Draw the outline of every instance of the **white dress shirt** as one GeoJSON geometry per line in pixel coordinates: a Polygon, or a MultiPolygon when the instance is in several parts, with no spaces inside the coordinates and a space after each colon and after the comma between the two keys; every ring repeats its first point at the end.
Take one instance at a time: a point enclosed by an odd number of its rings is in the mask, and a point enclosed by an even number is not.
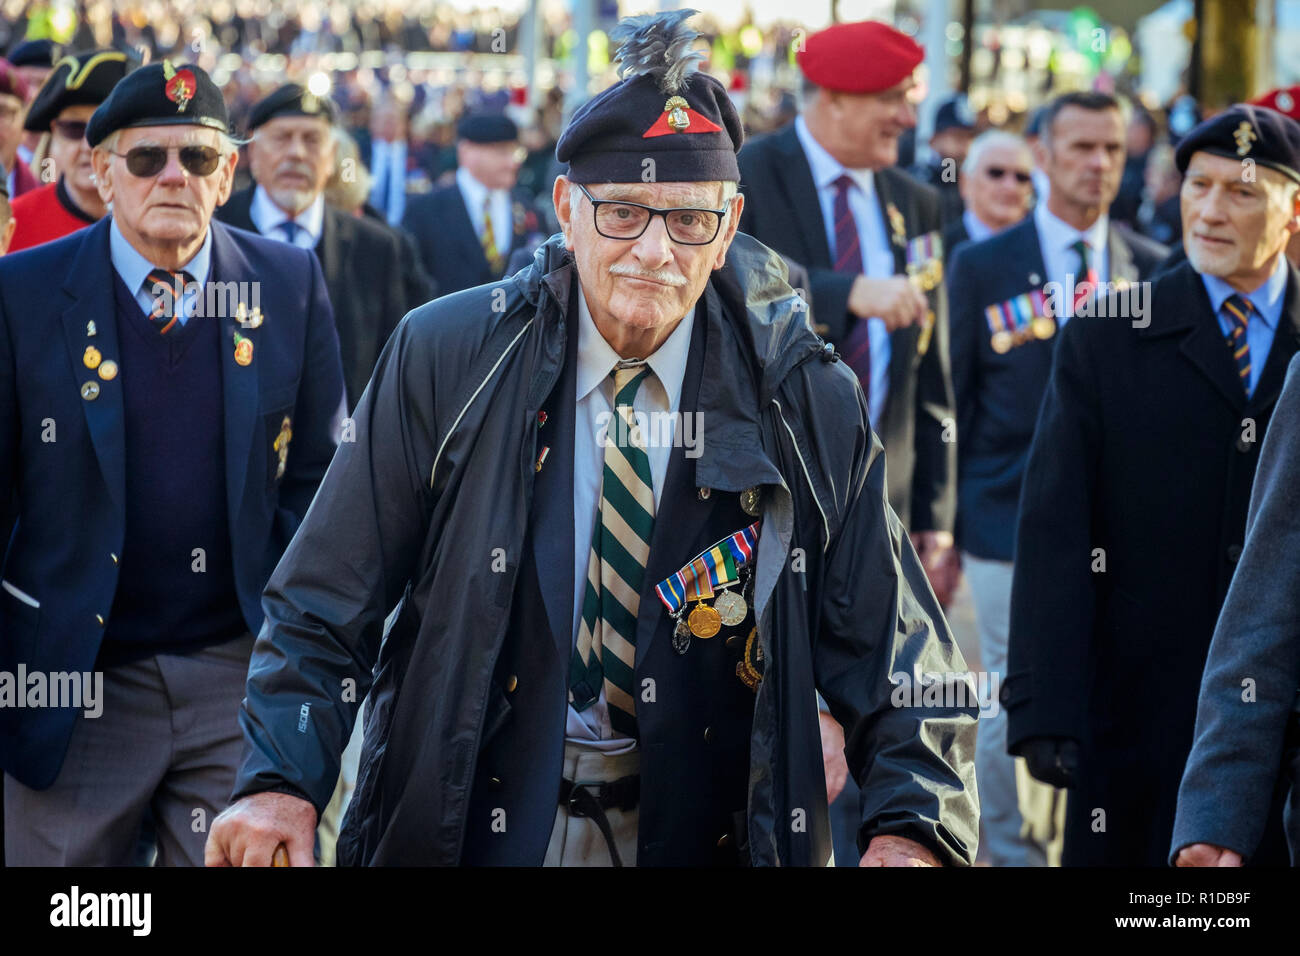
{"type": "MultiPolygon", "coordinates": [[[[1080,231],[1061,220],[1048,210],[1045,202],[1039,202],[1034,209],[1035,224],[1047,275],[1043,280],[1057,283],[1061,286],[1065,302],[1070,306],[1075,284],[1086,279],[1078,253],[1072,246],[1081,238],[1090,245],[1090,264],[1096,272],[1100,283],[1109,281],[1108,232],[1108,216],[1104,213],[1086,230],[1080,231]]],[[[1064,325],[1072,313],[1072,308],[1069,314],[1056,317],[1058,325],[1064,325]]]]}
{"type": "Polygon", "coordinates": [[[288,243],[287,231],[282,228],[283,224],[291,219],[300,227],[293,242],[297,247],[312,250],[318,244],[323,228],[324,208],[325,204],[323,195],[318,195],[311,205],[295,217],[290,215],[276,204],[262,186],[258,185],[254,191],[250,208],[250,217],[261,235],[288,243]]]}
{"type": "Polygon", "coordinates": [[[405,209],[408,143],[404,140],[391,142],[386,140],[374,139],[371,146],[371,171],[373,179],[369,201],[385,215],[386,220],[392,225],[400,225],[405,209]]]}
{"type": "Polygon", "coordinates": [[[506,190],[491,190],[472,176],[463,166],[456,171],[456,179],[476,234],[482,240],[484,228],[484,207],[486,198],[491,196],[491,211],[496,249],[503,255],[510,249],[513,237],[512,206],[510,193],[506,190]]]}
{"type": "Polygon", "coordinates": [[[981,241],[994,235],[999,231],[986,224],[968,208],[962,213],[963,224],[968,234],[969,241],[976,242],[981,241]]]}
{"type": "MultiPolygon", "coordinates": [[[[132,246],[121,231],[116,220],[112,219],[110,226],[110,259],[115,270],[146,315],[151,315],[156,299],[149,273],[156,267],[132,246]]],[[[201,247],[181,269],[190,275],[194,288],[187,285],[182,298],[182,311],[178,318],[183,327],[202,301],[202,290],[208,279],[211,260],[212,232],[209,226],[201,247]]]]}
{"type": "MultiPolygon", "coordinates": [[[[596,328],[581,289],[578,299],[578,329],[574,447],[574,553],[573,646],[577,642],[590,553],[600,499],[605,453],[602,437],[613,412],[613,381],[609,374],[621,359],[596,328]]],[[[634,410],[648,414],[669,412],[672,429],[651,428],[649,433],[668,442],[656,441],[647,448],[657,514],[674,439],[676,420],[695,316],[693,308],[647,361],[653,373],[642,382],[633,401],[634,410]]],[[[581,714],[569,705],[565,737],[611,754],[634,750],[635,740],[612,736],[605,693],[602,687],[598,700],[581,714]]]]}
{"type": "MultiPolygon", "coordinates": [[[[874,186],[874,175],[870,169],[849,169],[843,166],[814,139],[803,117],[799,116],[795,122],[796,131],[809,164],[818,193],[823,221],[832,258],[836,256],[834,204],[836,192],[834,182],[846,173],[857,187],[849,189],[848,202],[856,223],[863,260],[862,272],[870,278],[889,278],[895,274],[895,262],[882,208],[874,186]]],[[[891,347],[889,332],[883,319],[870,317],[868,324],[871,358],[871,379],[868,399],[871,424],[875,427],[885,406],[888,394],[891,347]]]]}

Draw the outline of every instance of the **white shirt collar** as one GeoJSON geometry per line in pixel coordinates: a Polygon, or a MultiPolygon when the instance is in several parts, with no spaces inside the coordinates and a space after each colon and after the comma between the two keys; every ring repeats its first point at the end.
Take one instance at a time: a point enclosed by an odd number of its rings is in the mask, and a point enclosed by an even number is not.
{"type": "MultiPolygon", "coordinates": [[[[578,300],[579,310],[576,387],[576,399],[579,403],[590,393],[601,385],[621,358],[612,348],[597,328],[587,306],[584,293],[580,286],[578,300]]],[[[670,411],[678,408],[696,310],[693,306],[669,336],[647,360],[654,374],[664,389],[667,396],[670,411]]]]}
{"type": "Polygon", "coordinates": [[[872,170],[868,168],[854,169],[845,167],[828,152],[814,137],[808,128],[804,118],[801,114],[795,121],[795,130],[809,163],[815,186],[819,191],[833,187],[834,182],[843,174],[848,174],[868,197],[874,195],[874,178],[872,170]]]}
{"type": "Polygon", "coordinates": [[[963,211],[963,223],[970,240],[979,241],[992,236],[998,231],[984,223],[970,208],[963,211]]]}
{"type": "Polygon", "coordinates": [[[1081,237],[1089,244],[1093,257],[1090,261],[1094,268],[1100,260],[1096,256],[1106,250],[1108,238],[1108,214],[1103,212],[1088,229],[1081,231],[1059,219],[1047,207],[1047,202],[1044,200],[1037,203],[1034,210],[1035,222],[1040,234],[1040,240],[1056,249],[1073,252],[1072,247],[1081,237]]]}
{"type": "Polygon", "coordinates": [[[268,237],[286,241],[284,232],[279,228],[283,223],[292,219],[310,235],[313,248],[319,241],[323,230],[324,204],[323,194],[318,194],[312,204],[294,218],[276,204],[261,185],[257,185],[254,191],[250,208],[250,216],[259,233],[268,237]]]}

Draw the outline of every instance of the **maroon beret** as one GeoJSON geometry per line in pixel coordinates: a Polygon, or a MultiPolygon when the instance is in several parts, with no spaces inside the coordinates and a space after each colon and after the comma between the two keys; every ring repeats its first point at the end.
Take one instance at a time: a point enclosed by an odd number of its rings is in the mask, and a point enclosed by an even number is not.
{"type": "Polygon", "coordinates": [[[840,92],[859,93],[877,92],[891,88],[906,79],[924,59],[924,49],[911,38],[883,22],[870,20],[833,25],[808,37],[803,48],[797,55],[797,61],[808,80],[820,87],[840,92]]]}
{"type": "Polygon", "coordinates": [[[0,59],[0,94],[15,96],[26,103],[29,90],[26,82],[7,59],[0,59]]]}

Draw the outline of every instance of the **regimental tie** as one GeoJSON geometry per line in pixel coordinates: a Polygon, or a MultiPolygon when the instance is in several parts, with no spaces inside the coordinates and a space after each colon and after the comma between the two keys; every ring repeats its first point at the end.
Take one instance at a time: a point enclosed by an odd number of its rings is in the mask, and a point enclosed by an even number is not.
{"type": "Polygon", "coordinates": [[[614,368],[615,411],[606,440],[599,509],[591,547],[578,636],[571,663],[570,702],[579,713],[594,705],[604,688],[611,729],[618,736],[636,738],[634,665],[636,628],[642,584],[649,555],[655,508],[652,480],[644,437],[636,423],[633,408],[636,392],[652,371],[644,364],[614,368]]]}
{"type": "MultiPolygon", "coordinates": [[[[842,174],[833,183],[836,190],[833,205],[833,214],[835,222],[835,272],[855,276],[863,272],[863,260],[858,229],[847,197],[854,180],[846,174],[842,174]]],[[[870,339],[867,320],[851,316],[852,325],[840,348],[842,358],[850,369],[854,371],[869,402],[870,399],[871,363],[870,339]]]]}
{"type": "Polygon", "coordinates": [[[182,271],[174,273],[160,268],[154,268],[147,276],[145,289],[154,299],[154,306],[149,318],[152,325],[162,336],[174,332],[179,322],[180,311],[175,298],[178,284],[183,298],[184,288],[195,280],[189,273],[182,271]]]}
{"type": "Polygon", "coordinates": [[[1096,292],[1099,282],[1099,275],[1090,262],[1090,244],[1080,237],[1071,247],[1080,258],[1080,275],[1083,279],[1076,278],[1072,299],[1072,308],[1071,315],[1076,314],[1084,301],[1091,295],[1096,292]]]}
{"type": "Polygon", "coordinates": [[[481,241],[484,253],[494,274],[500,272],[504,266],[504,261],[496,240],[494,227],[491,214],[492,198],[490,194],[484,200],[483,217],[484,226],[481,241]]]}
{"type": "Polygon", "coordinates": [[[1226,298],[1222,307],[1227,313],[1232,327],[1227,339],[1242,384],[1248,396],[1250,392],[1251,359],[1247,337],[1247,330],[1253,307],[1249,300],[1235,293],[1226,298]]]}

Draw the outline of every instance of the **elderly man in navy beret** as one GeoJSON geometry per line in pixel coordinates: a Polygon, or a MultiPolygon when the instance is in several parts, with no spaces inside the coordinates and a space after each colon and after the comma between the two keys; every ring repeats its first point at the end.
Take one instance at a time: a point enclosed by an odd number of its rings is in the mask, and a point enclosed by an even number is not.
{"type": "Polygon", "coordinates": [[[864,865],[969,865],[978,828],[972,762],[978,701],[918,558],[885,498],[885,462],[854,375],[810,329],[778,256],[737,231],[739,118],[720,83],[696,70],[687,10],[624,21],[615,35],[623,79],[578,110],[556,147],[569,170],[552,192],[563,232],[540,247],[531,267],[508,279],[442,298],[410,314],[395,333],[356,413],[356,441],[343,444],[308,518],[267,588],[268,619],[253,657],[242,718],[248,745],[232,805],[210,832],[210,864],[268,864],[282,842],[292,862],[309,864],[315,819],[330,797],[359,700],[369,692],[360,780],[337,846],[342,864],[640,865],[824,865],[831,854],[815,688],[848,730],[848,764],[863,789],[858,845],[864,865]]]}

